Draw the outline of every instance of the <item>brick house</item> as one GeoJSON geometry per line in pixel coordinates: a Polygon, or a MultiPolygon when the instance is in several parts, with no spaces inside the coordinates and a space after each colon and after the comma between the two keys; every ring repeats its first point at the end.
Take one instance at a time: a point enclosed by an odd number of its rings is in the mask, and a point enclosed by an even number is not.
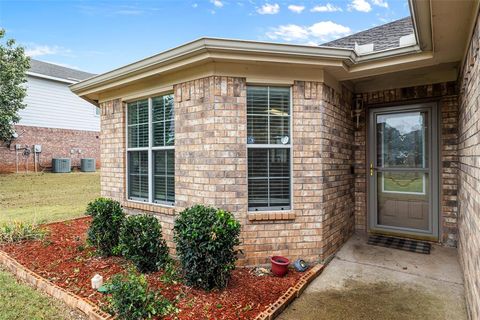
{"type": "Polygon", "coordinates": [[[268,257],[277,254],[314,260],[329,258],[356,231],[427,240],[458,248],[464,274],[471,319],[480,319],[480,120],[478,79],[480,26],[478,22],[478,1],[412,1],[410,5],[412,16],[316,47],[296,45],[204,38],[186,44],[71,86],[72,91],[101,107],[101,127],[102,195],[119,200],[129,212],[149,212],[159,217],[170,246],[175,215],[186,207],[201,203],[231,210],[242,223],[243,264],[265,263],[268,257]]]}
{"type": "Polygon", "coordinates": [[[0,143],[0,172],[17,172],[35,171],[34,164],[38,158],[37,170],[50,169],[53,157],[70,157],[72,165],[76,166],[80,165],[80,158],[94,158],[99,159],[100,151],[100,117],[98,107],[80,98],[71,92],[68,86],[94,76],[93,74],[53,64],[31,59],[30,68],[27,74],[27,95],[24,101],[27,107],[19,112],[21,120],[15,127],[17,136],[8,141],[0,143]],[[34,145],[41,145],[41,152],[35,154],[34,145]]]}

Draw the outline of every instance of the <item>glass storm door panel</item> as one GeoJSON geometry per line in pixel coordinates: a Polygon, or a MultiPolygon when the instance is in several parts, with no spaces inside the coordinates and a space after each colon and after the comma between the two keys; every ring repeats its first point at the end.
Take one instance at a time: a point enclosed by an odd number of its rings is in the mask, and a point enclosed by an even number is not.
{"type": "Polygon", "coordinates": [[[371,123],[370,134],[370,229],[412,235],[436,236],[436,222],[433,216],[435,192],[436,179],[432,173],[436,167],[436,158],[432,152],[436,147],[436,137],[434,133],[433,116],[433,108],[428,105],[418,106],[386,108],[371,111],[370,116],[371,123]]]}

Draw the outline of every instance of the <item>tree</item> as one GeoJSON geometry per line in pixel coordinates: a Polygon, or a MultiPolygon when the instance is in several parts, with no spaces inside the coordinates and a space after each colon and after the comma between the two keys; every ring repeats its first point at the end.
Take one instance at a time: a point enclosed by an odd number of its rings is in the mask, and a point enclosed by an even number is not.
{"type": "Polygon", "coordinates": [[[16,45],[13,39],[3,40],[5,33],[5,29],[0,29],[0,142],[3,141],[9,143],[12,139],[14,132],[14,124],[19,122],[18,111],[26,107],[23,100],[26,95],[26,88],[23,84],[27,81],[26,73],[30,66],[29,58],[25,55],[24,48],[16,45]]]}

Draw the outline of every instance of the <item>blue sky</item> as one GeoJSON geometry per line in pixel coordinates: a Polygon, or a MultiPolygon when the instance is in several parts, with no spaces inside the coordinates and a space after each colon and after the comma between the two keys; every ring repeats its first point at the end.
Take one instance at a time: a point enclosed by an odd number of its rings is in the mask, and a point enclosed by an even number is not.
{"type": "Polygon", "coordinates": [[[291,0],[272,0],[268,1],[250,0],[192,0],[178,1],[168,0],[110,1],[78,0],[52,0],[48,1],[34,0],[0,0],[0,27],[6,29],[8,38],[12,38],[25,47],[28,54],[34,58],[97,73],[110,70],[203,36],[307,44],[318,44],[410,15],[407,0],[325,0],[313,1],[291,0]]]}

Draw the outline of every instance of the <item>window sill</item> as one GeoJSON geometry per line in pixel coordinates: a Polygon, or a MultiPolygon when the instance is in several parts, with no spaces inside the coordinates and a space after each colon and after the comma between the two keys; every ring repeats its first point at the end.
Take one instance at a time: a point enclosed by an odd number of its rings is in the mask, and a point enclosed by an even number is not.
{"type": "Polygon", "coordinates": [[[165,204],[160,204],[162,203],[155,204],[144,202],[132,200],[125,200],[122,204],[125,208],[134,209],[154,213],[158,213],[170,215],[174,215],[175,214],[175,210],[174,206],[172,206],[165,204]]]}
{"type": "Polygon", "coordinates": [[[292,210],[288,210],[286,211],[262,211],[248,212],[247,216],[249,221],[277,221],[281,220],[285,221],[290,220],[295,220],[296,216],[294,211],[292,210]]]}

